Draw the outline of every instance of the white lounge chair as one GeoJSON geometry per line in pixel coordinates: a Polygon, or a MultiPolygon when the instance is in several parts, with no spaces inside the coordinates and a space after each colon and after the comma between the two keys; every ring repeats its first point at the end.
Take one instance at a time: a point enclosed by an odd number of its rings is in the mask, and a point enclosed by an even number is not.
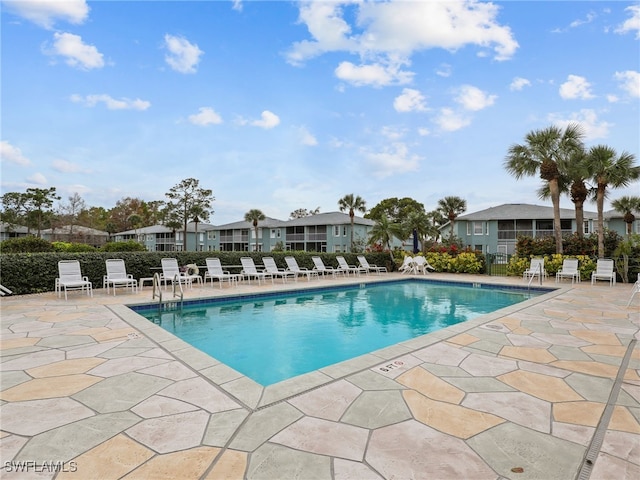
{"type": "Polygon", "coordinates": [[[565,278],[571,278],[572,284],[575,282],[580,282],[580,273],[578,269],[578,265],[579,263],[578,259],[573,259],[567,258],[563,260],[563,264],[560,270],[556,274],[556,283],[565,278]]]}
{"type": "Polygon", "coordinates": [[[412,256],[405,256],[403,262],[403,264],[399,267],[399,271],[403,274],[410,273],[415,273],[415,264],[414,260],[412,256]]]}
{"type": "Polygon", "coordinates": [[[382,272],[387,273],[387,268],[382,266],[378,266],[374,264],[369,264],[367,260],[363,255],[358,255],[357,258],[361,267],[366,268],[368,272],[371,271],[375,272],[379,275],[382,272]]]}
{"type": "Polygon", "coordinates": [[[187,273],[180,271],[178,264],[177,259],[173,258],[162,258],[161,263],[162,269],[161,280],[164,284],[166,289],[167,284],[177,282],[182,285],[189,286],[191,289],[194,280],[202,282],[202,277],[199,275],[188,275],[187,273]]]}
{"type": "Polygon", "coordinates": [[[299,267],[296,258],[288,255],[285,259],[287,266],[287,270],[294,273],[297,276],[305,275],[310,282],[311,277],[316,277],[314,278],[319,279],[319,275],[317,271],[299,267]]]}
{"type": "Polygon", "coordinates": [[[319,275],[320,274],[324,275],[331,274],[335,278],[336,274],[341,273],[345,273],[339,271],[331,266],[326,266],[320,256],[311,256],[314,263],[314,267],[313,271],[317,271],[319,275]]]}
{"type": "Polygon", "coordinates": [[[352,273],[358,276],[362,273],[368,274],[368,270],[362,267],[357,266],[353,265],[349,265],[346,260],[343,256],[336,256],[336,261],[337,259],[339,265],[338,270],[345,272],[348,276],[351,272],[352,273]]]}
{"type": "Polygon", "coordinates": [[[270,273],[262,271],[258,271],[252,257],[241,257],[242,271],[242,276],[247,278],[250,284],[251,278],[257,279],[259,286],[262,278],[265,282],[267,278],[271,278],[273,284],[273,275],[270,273]]]}
{"type": "Polygon", "coordinates": [[[428,270],[435,270],[435,268],[428,263],[427,258],[423,256],[419,255],[413,258],[414,268],[415,273],[420,273],[424,274],[428,273],[428,270]]]}
{"type": "Polygon", "coordinates": [[[544,267],[544,258],[540,257],[540,258],[536,257],[531,259],[530,265],[528,269],[523,272],[523,280],[531,279],[536,276],[540,277],[541,275],[546,278],[548,275],[544,267]]]}
{"type": "Polygon", "coordinates": [[[124,259],[108,259],[105,261],[107,274],[103,278],[103,288],[106,288],[107,294],[109,294],[110,286],[113,286],[113,293],[115,297],[117,287],[130,287],[132,293],[137,293],[138,287],[138,283],[136,279],[134,279],[132,274],[127,274],[124,259]]]}
{"type": "Polygon", "coordinates": [[[632,291],[631,296],[628,302],[627,307],[630,306],[636,293],[640,292],[640,272],[636,281],[632,288],[632,291]]]}
{"type": "Polygon", "coordinates": [[[614,261],[611,259],[597,259],[596,270],[592,274],[591,280],[592,286],[598,280],[605,280],[609,281],[611,287],[616,284],[616,275],[614,271],[614,261]]]}
{"type": "Polygon", "coordinates": [[[60,260],[58,264],[59,277],[55,281],[55,290],[57,293],[59,299],[63,289],[67,301],[67,290],[80,290],[84,292],[86,290],[88,296],[93,296],[92,291],[92,282],[89,281],[88,277],[82,275],[80,264],[78,260],[60,260]]]}
{"type": "Polygon", "coordinates": [[[239,274],[233,274],[228,271],[223,270],[221,263],[219,258],[215,257],[211,257],[206,259],[207,270],[204,275],[204,280],[205,286],[208,278],[211,282],[211,286],[213,286],[213,279],[218,279],[220,288],[222,288],[223,280],[227,280],[229,284],[234,283],[237,288],[238,282],[239,274]]]}
{"type": "Polygon", "coordinates": [[[265,271],[271,274],[274,278],[278,277],[282,278],[284,284],[285,282],[286,284],[287,278],[293,278],[297,283],[297,274],[291,271],[284,269],[278,268],[277,265],[272,257],[263,257],[262,261],[265,267],[265,271]]]}

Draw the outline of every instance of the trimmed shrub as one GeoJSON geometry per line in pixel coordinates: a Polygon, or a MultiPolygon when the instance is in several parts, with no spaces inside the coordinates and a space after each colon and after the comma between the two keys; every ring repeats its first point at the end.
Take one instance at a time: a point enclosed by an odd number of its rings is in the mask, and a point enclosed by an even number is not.
{"type": "Polygon", "coordinates": [[[128,241],[118,242],[109,242],[103,245],[99,250],[106,252],[127,252],[146,251],[145,246],[133,240],[128,241]]]}
{"type": "Polygon", "coordinates": [[[83,252],[96,251],[96,248],[90,245],[82,243],[60,242],[53,242],[53,246],[56,252],[83,252]]]}
{"type": "Polygon", "coordinates": [[[48,241],[38,237],[32,236],[26,236],[7,240],[0,243],[0,253],[23,253],[46,252],[50,252],[54,251],[53,245],[48,241]]]}

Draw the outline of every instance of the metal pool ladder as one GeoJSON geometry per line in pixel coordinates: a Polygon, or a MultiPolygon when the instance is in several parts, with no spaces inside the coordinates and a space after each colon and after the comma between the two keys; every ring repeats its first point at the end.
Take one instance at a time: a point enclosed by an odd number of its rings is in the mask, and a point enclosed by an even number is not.
{"type": "MultiPolygon", "coordinates": [[[[539,285],[542,286],[543,268],[542,264],[538,264],[537,267],[539,270],[538,274],[539,278],[539,285]]],[[[530,292],[531,284],[533,280],[536,276],[535,274],[532,274],[529,280],[528,285],[528,294],[530,297],[530,292]]]]}
{"type": "Polygon", "coordinates": [[[156,296],[158,299],[158,307],[160,312],[164,307],[167,308],[177,307],[178,302],[181,310],[183,306],[183,293],[182,284],[179,280],[179,275],[175,274],[172,284],[172,292],[173,294],[171,299],[163,301],[163,293],[161,287],[160,273],[155,273],[153,277],[153,287],[152,300],[155,300],[156,296]],[[179,297],[179,302],[175,300],[179,297]],[[177,284],[178,290],[176,287],[177,284]]]}

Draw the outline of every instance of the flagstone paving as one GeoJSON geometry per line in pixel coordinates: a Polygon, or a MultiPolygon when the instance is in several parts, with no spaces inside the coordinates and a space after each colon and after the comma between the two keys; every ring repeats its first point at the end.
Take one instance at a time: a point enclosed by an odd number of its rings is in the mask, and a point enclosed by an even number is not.
{"type": "MultiPolygon", "coordinates": [[[[0,475],[4,479],[300,479],[576,479],[598,430],[605,429],[586,479],[640,479],[640,346],[633,350],[626,370],[620,367],[632,341],[640,339],[640,302],[627,306],[631,285],[610,286],[575,284],[483,317],[279,384],[264,388],[136,315],[122,305],[150,301],[150,291],[112,296],[96,289],[93,299],[72,293],[67,302],[51,293],[1,299],[0,376],[0,475]],[[622,385],[617,396],[610,396],[616,385],[622,385]]],[[[242,286],[225,288],[197,287],[185,294],[189,298],[285,289],[291,285],[242,286]]],[[[521,284],[519,279],[433,274],[428,278],[456,281],[521,284]]],[[[351,281],[322,279],[296,289],[351,281]]],[[[391,275],[356,280],[375,281],[401,276],[391,275]]]]}

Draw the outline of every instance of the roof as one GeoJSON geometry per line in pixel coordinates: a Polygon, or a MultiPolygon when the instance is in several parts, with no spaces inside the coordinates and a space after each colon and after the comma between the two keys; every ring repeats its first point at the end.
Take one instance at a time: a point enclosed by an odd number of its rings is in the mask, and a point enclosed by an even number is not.
{"type": "MultiPolygon", "coordinates": [[[[222,225],[215,226],[211,229],[218,230],[229,230],[248,229],[253,228],[253,223],[242,220],[222,225]]],[[[269,217],[265,217],[265,219],[258,222],[258,227],[265,228],[280,227],[288,222],[281,220],[269,217]]]]}
{"type": "MultiPolygon", "coordinates": [[[[456,221],[477,221],[500,220],[529,219],[553,219],[553,207],[527,204],[504,204],[496,207],[491,207],[487,209],[457,217],[456,221]]],[[[560,208],[560,215],[561,219],[575,219],[575,209],[560,208]]],[[[585,211],[584,216],[585,220],[598,218],[596,212],[585,211]]]]}
{"type": "MultiPolygon", "coordinates": [[[[151,226],[143,227],[115,233],[114,235],[134,235],[145,234],[168,233],[173,232],[173,229],[161,224],[151,226]]],[[[198,231],[201,232],[214,229],[213,225],[201,222],[198,222],[198,231]]],[[[190,221],[187,225],[187,232],[195,232],[195,223],[190,221]]],[[[183,231],[184,226],[182,226],[174,231],[178,232],[183,231]]]]}
{"type": "Polygon", "coordinates": [[[64,225],[59,227],[42,230],[41,231],[42,234],[71,234],[72,230],[74,235],[82,235],[105,236],[109,236],[108,232],[96,229],[89,227],[78,225],[64,225]]]}
{"type": "MultiPolygon", "coordinates": [[[[603,217],[606,219],[620,218],[620,219],[624,218],[625,214],[625,212],[621,212],[614,209],[603,212],[603,217]]],[[[633,211],[632,214],[638,218],[640,218],[640,212],[638,211],[633,211]]]]}
{"type": "MultiPolygon", "coordinates": [[[[348,214],[341,212],[326,212],[290,220],[286,222],[286,226],[300,226],[323,225],[336,225],[351,224],[351,220],[348,214]]],[[[375,225],[375,221],[361,217],[354,216],[354,224],[370,226],[375,225]]]]}
{"type": "Polygon", "coordinates": [[[25,233],[25,234],[29,233],[29,229],[25,226],[14,224],[4,222],[0,222],[0,232],[6,232],[25,233]]]}

